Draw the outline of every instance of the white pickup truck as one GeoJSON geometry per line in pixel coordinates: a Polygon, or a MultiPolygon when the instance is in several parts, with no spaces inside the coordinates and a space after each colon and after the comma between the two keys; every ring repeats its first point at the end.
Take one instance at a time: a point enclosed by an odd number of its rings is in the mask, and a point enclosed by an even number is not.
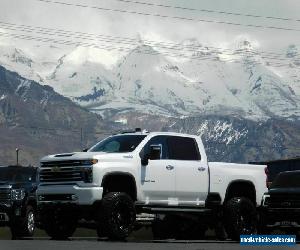
{"type": "Polygon", "coordinates": [[[41,160],[40,173],[40,184],[37,191],[38,204],[42,225],[50,237],[58,239],[70,237],[75,230],[79,220],[94,221],[99,235],[119,240],[126,238],[135,227],[138,215],[146,213],[151,214],[156,218],[153,222],[154,233],[159,237],[167,232],[178,231],[187,226],[179,218],[187,217],[196,219],[199,226],[197,230],[199,234],[204,232],[206,228],[222,223],[229,238],[236,239],[242,234],[251,234],[256,232],[257,222],[256,208],[261,204],[262,195],[267,191],[265,179],[264,165],[255,165],[208,162],[204,147],[199,136],[167,132],[143,132],[139,130],[133,132],[114,135],[101,141],[85,152],[76,152],[46,156],[41,160]]]}

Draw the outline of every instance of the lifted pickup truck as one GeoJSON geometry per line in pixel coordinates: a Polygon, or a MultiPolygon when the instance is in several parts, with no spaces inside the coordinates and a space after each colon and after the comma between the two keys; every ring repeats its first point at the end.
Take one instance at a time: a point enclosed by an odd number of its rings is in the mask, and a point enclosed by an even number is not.
{"type": "Polygon", "coordinates": [[[33,236],[36,222],[36,204],[37,174],[37,168],[33,167],[11,166],[0,167],[0,226],[8,226],[10,227],[13,239],[26,236],[33,236]]]}
{"type": "Polygon", "coordinates": [[[262,197],[266,191],[264,166],[255,165],[208,162],[204,147],[199,136],[166,132],[142,132],[138,131],[111,136],[101,141],[86,152],[69,153],[46,156],[41,160],[40,173],[40,185],[37,191],[39,208],[43,227],[51,238],[60,239],[70,237],[75,230],[79,219],[96,222],[98,235],[120,240],[126,238],[133,229],[138,214],[145,213],[157,215],[167,215],[162,221],[186,215],[197,219],[202,228],[222,222],[229,238],[238,239],[240,234],[251,234],[256,232],[257,224],[256,206],[260,206],[262,197]]]}
{"type": "Polygon", "coordinates": [[[279,173],[272,183],[270,187],[268,192],[264,194],[262,202],[261,220],[261,224],[262,233],[269,233],[273,229],[280,229],[288,233],[295,234],[299,237],[300,229],[300,170],[296,171],[288,171],[279,173]]]}

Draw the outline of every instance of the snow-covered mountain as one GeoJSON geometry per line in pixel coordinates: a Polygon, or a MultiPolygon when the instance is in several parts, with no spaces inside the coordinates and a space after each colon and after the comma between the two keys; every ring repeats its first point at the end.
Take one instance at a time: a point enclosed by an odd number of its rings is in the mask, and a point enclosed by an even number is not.
{"type": "Polygon", "coordinates": [[[45,155],[60,152],[66,152],[74,150],[79,150],[95,142],[97,136],[97,132],[106,129],[105,123],[100,116],[92,113],[55,92],[50,86],[43,86],[36,82],[22,77],[16,73],[7,70],[0,65],[0,136],[1,140],[0,149],[0,164],[15,164],[15,148],[21,148],[20,159],[21,163],[25,165],[30,164],[38,164],[40,158],[45,155]]]}
{"type": "Polygon", "coordinates": [[[183,53],[181,57],[170,57],[166,51],[142,44],[117,60],[104,52],[87,48],[64,49],[51,46],[35,47],[36,51],[42,50],[44,54],[34,54],[32,50],[17,48],[10,46],[0,46],[0,64],[11,70],[37,82],[30,81],[4,69],[0,77],[0,133],[2,140],[2,162],[11,162],[14,157],[14,150],[17,146],[23,148],[23,162],[38,162],[40,156],[53,152],[62,152],[87,146],[113,132],[139,127],[154,131],[175,131],[201,135],[208,153],[209,160],[237,162],[260,161],[289,157],[299,155],[300,130],[299,109],[299,82],[300,76],[296,69],[298,59],[294,48],[288,48],[286,57],[290,64],[280,68],[273,67],[271,61],[264,61],[264,55],[255,53],[249,42],[236,43],[237,52],[232,54],[220,49],[210,49],[203,46],[195,40],[183,42],[180,48],[175,48],[183,53]],[[95,112],[100,113],[105,119],[90,113],[71,102],[69,98],[95,112]],[[37,83],[48,84],[68,98],[58,96],[49,86],[41,86],[37,83]],[[43,140],[47,142],[40,146],[43,140]],[[82,136],[79,128],[83,129],[82,136]]]}
{"type": "Polygon", "coordinates": [[[204,46],[194,38],[174,47],[163,48],[142,43],[127,53],[123,53],[118,60],[107,52],[91,48],[83,48],[79,47],[67,50],[52,46],[45,46],[35,47],[35,51],[41,50],[49,52],[41,56],[13,46],[0,46],[0,65],[17,72],[23,76],[51,86],[59,93],[65,96],[97,113],[107,116],[123,113],[129,111],[171,117],[217,114],[238,116],[255,120],[265,120],[271,118],[286,118],[300,120],[300,74],[298,70],[299,64],[297,47],[291,45],[287,50],[280,67],[275,67],[278,63],[278,57],[257,53],[249,41],[243,40],[234,43],[232,49],[210,48],[204,46]]]}
{"type": "Polygon", "coordinates": [[[272,118],[265,121],[258,122],[242,118],[233,117],[218,115],[205,115],[207,116],[191,117],[183,119],[173,119],[166,123],[162,129],[166,131],[178,131],[193,134],[197,134],[201,136],[210,161],[243,162],[255,162],[287,158],[292,157],[299,156],[300,130],[300,121],[289,121],[282,119],[276,119],[272,118]]]}

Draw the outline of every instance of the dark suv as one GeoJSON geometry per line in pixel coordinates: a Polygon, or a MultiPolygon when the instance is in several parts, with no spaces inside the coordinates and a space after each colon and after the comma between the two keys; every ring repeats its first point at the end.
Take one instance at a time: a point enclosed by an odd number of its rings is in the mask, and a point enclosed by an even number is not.
{"type": "Polygon", "coordinates": [[[282,172],[277,175],[269,188],[269,192],[264,194],[262,202],[262,208],[261,221],[262,225],[263,233],[268,233],[272,229],[279,228],[290,233],[297,234],[295,235],[299,236],[300,226],[300,170],[296,171],[292,171],[282,172]]]}
{"type": "Polygon", "coordinates": [[[35,229],[36,213],[36,193],[38,177],[37,176],[37,168],[33,167],[9,166],[0,167],[0,226],[9,226],[12,234],[12,238],[29,237],[33,235],[35,229]]]}

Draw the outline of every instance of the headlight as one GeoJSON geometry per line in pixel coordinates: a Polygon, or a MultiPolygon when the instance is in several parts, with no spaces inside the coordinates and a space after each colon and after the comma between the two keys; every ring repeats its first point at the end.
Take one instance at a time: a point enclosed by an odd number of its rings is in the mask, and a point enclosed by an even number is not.
{"type": "Polygon", "coordinates": [[[12,189],[11,192],[11,199],[14,200],[23,200],[25,196],[25,190],[23,189],[12,189]]]}
{"type": "Polygon", "coordinates": [[[88,160],[83,160],[81,161],[81,165],[85,165],[83,166],[89,165],[93,165],[97,163],[99,161],[96,159],[90,159],[88,160]]]}
{"type": "Polygon", "coordinates": [[[93,167],[82,167],[81,170],[81,174],[84,182],[87,183],[92,183],[93,181],[93,167]]]}
{"type": "Polygon", "coordinates": [[[270,205],[270,195],[269,194],[265,194],[263,195],[262,204],[263,206],[267,206],[270,205]]]}

